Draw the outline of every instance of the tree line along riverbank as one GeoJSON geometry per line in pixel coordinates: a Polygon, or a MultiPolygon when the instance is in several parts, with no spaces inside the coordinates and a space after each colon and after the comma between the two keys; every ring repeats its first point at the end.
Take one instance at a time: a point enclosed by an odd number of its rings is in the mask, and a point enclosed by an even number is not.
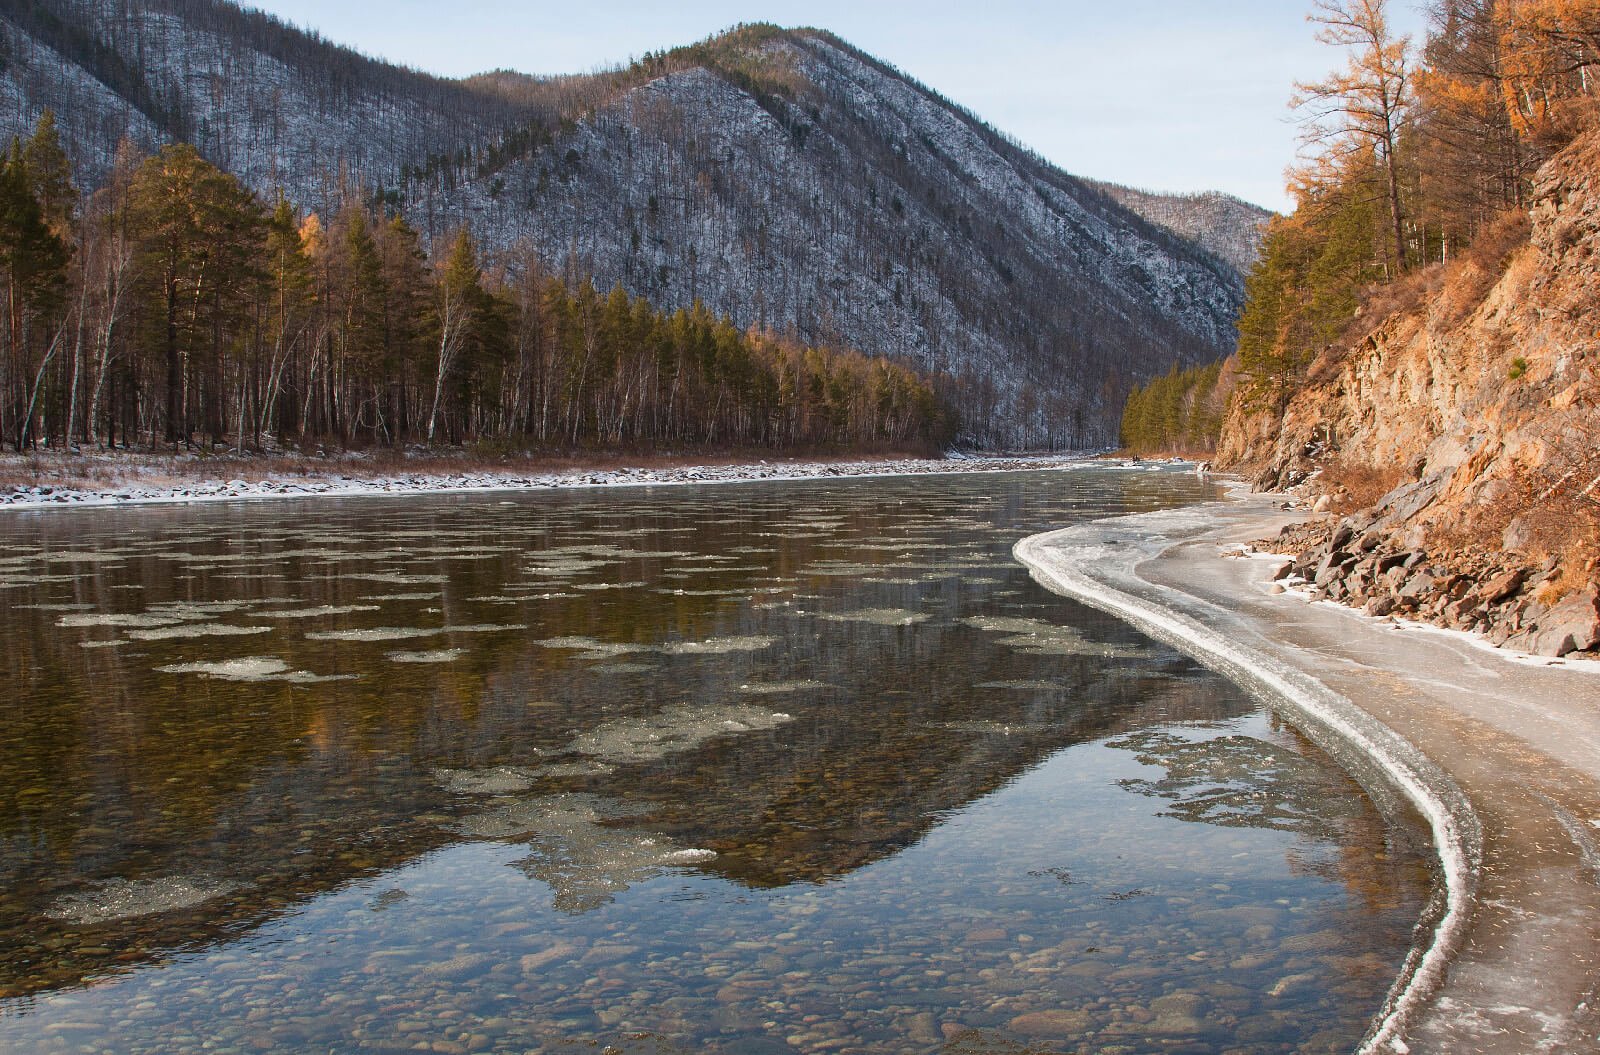
{"type": "Polygon", "coordinates": [[[12,449],[99,447],[399,446],[408,443],[502,443],[543,449],[695,447],[794,450],[940,450],[958,427],[933,378],[885,359],[736,326],[699,305],[667,314],[617,288],[604,295],[582,276],[547,274],[530,247],[487,257],[465,229],[431,246],[381,199],[347,185],[330,216],[303,211],[282,197],[267,203],[183,143],[146,157],[125,143],[106,184],[88,193],[79,187],[48,111],[30,138],[12,143],[0,167],[0,434],[12,449]]]}

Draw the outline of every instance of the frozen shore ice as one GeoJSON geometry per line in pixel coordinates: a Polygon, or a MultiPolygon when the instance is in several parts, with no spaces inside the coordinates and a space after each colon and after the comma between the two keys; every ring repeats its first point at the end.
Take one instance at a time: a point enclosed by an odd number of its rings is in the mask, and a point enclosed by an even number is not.
{"type": "Polygon", "coordinates": [[[1332,753],[1384,805],[1400,793],[1417,804],[1433,829],[1450,903],[1430,923],[1363,1045],[1361,1051],[1498,1055],[1599,1050],[1600,902],[1586,831],[1574,838],[1574,821],[1600,819],[1600,692],[1591,674],[1572,666],[1531,666],[1450,635],[1414,633],[1378,620],[1270,590],[1271,561],[1237,559],[1237,544],[1272,534],[1299,515],[1283,512],[1274,497],[1236,494],[1231,501],[1096,522],[1019,542],[1015,554],[1046,587],[1112,613],[1212,667],[1262,699],[1332,753]]]}

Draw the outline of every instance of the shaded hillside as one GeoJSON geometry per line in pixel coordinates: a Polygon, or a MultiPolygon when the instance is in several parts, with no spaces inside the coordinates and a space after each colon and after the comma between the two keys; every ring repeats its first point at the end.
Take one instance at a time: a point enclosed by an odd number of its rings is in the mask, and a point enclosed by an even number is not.
{"type": "Polygon", "coordinates": [[[1140,216],[1200,245],[1243,273],[1248,273],[1257,260],[1265,225],[1272,215],[1270,211],[1233,196],[1217,192],[1170,194],[1151,192],[1110,183],[1094,182],[1094,186],[1140,216]]]}
{"type": "Polygon", "coordinates": [[[616,283],[668,310],[701,300],[715,312],[817,343],[844,344],[947,374],[950,398],[963,410],[969,440],[998,444],[1094,445],[1110,442],[1130,383],[1219,357],[1229,349],[1243,289],[1234,267],[1028,152],[921,85],[826,34],[755,26],[591,77],[536,78],[502,71],[455,83],[384,64],[218,0],[160,0],[135,6],[108,0],[0,2],[2,132],[22,131],[44,106],[58,110],[68,147],[82,170],[99,179],[125,133],[149,150],[162,140],[186,139],[265,196],[281,186],[299,204],[327,210],[355,187],[399,210],[430,239],[466,223],[491,250],[527,242],[548,268],[607,288],[616,283]]]}
{"type": "Polygon", "coordinates": [[[148,151],[167,141],[191,142],[209,159],[265,194],[281,187],[292,197],[308,202],[330,195],[339,178],[391,184],[400,168],[475,149],[536,116],[533,106],[512,104],[493,91],[386,64],[283,24],[271,16],[214,0],[160,0],[134,4],[119,0],[0,0],[0,132],[25,135],[43,107],[52,107],[86,184],[97,184],[109,171],[118,141],[127,135],[148,151]]]}

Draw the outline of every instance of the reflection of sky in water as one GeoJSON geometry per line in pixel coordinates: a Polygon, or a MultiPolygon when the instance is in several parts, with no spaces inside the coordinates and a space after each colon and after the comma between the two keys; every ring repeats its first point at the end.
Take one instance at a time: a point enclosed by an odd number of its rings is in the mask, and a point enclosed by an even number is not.
{"type": "Polygon", "coordinates": [[[1191,476],[1081,472],[488,498],[409,499],[114,511],[20,518],[0,570],[0,664],[11,688],[0,708],[0,1048],[39,1051],[251,1049],[566,1051],[613,1043],[640,1051],[1350,1050],[1398,967],[1429,887],[1409,827],[1384,822],[1341,773],[1214,676],[1106,618],[1042,592],[1008,558],[1016,536],[1086,516],[1156,507],[1202,494],[1191,476]]]}

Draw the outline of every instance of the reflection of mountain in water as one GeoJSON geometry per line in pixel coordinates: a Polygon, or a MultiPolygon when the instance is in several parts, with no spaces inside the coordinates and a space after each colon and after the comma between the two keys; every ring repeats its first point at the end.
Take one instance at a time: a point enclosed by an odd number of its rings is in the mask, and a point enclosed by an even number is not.
{"type": "MultiPolygon", "coordinates": [[[[0,996],[46,991],[243,933],[308,898],[398,866],[449,842],[483,837],[527,844],[522,870],[552,886],[560,909],[581,913],[665,868],[696,867],[756,888],[828,880],[909,846],[945,817],[1066,746],[1169,721],[1233,713],[1190,664],[1165,651],[1141,658],[1144,642],[1116,624],[1033,590],[1008,562],[1009,524],[1061,521],[1086,502],[1099,510],[1154,504],[1154,486],[1134,479],[1132,497],[1064,488],[1053,506],[998,482],[745,490],[730,496],[550,502],[551,512],[464,503],[347,510],[307,528],[294,510],[160,514],[172,534],[128,532],[123,514],[109,515],[102,560],[39,580],[9,600],[50,606],[0,627],[0,656],[27,699],[0,739],[0,996]],[[211,637],[88,648],[59,627],[62,613],[145,610],[161,602],[274,631],[249,638],[250,655],[280,657],[286,669],[360,678],[316,684],[232,682],[159,672],[217,654],[211,637]],[[460,656],[440,666],[385,662],[394,641],[361,639],[365,627],[453,626],[415,646],[460,656]],[[602,565],[567,559],[560,572],[527,557],[569,547],[609,550],[602,565]],[[1081,627],[1046,639],[1020,625],[968,625],[975,616],[1081,627]],[[698,582],[744,597],[765,588],[761,601],[696,595],[698,582]],[[849,564],[878,572],[882,581],[823,573],[849,564]],[[583,589],[639,581],[673,591],[583,589]],[[578,635],[610,647],[547,647],[578,635]],[[718,570],[716,559],[742,548],[740,567],[718,570]],[[267,607],[313,616],[266,620],[267,607]]],[[[38,548],[91,547],[95,538],[56,539],[45,531],[38,548]]]]}
{"type": "MultiPolygon", "coordinates": [[[[1085,659],[1064,669],[1054,690],[1025,693],[940,694],[928,685],[883,692],[881,706],[864,712],[853,702],[785,733],[784,751],[749,758],[727,757],[721,764],[659,767],[642,774],[643,786],[656,788],[657,808],[643,821],[685,843],[719,851],[704,867],[752,887],[776,887],[798,882],[820,882],[861,867],[914,843],[944,816],[997,789],[1062,748],[1162,721],[1217,718],[1233,712],[1208,689],[1186,694],[1179,683],[1157,683],[1135,671],[1103,668],[1085,659]],[[977,722],[994,723],[986,732],[971,731],[977,722]]],[[[917,671],[890,669],[884,674],[904,676],[903,684],[918,685],[917,671]]],[[[1170,657],[1166,665],[1181,669],[1185,663],[1170,657]]]]}

